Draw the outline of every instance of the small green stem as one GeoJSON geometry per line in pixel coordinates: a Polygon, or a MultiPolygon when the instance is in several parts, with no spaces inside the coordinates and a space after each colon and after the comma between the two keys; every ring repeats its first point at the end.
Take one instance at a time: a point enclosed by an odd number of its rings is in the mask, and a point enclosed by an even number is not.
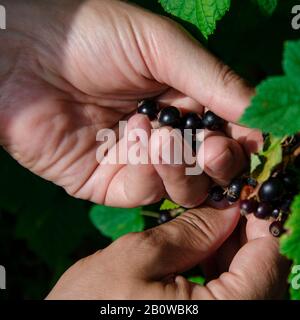
{"type": "Polygon", "coordinates": [[[159,218],[159,213],[154,212],[150,211],[143,211],[140,213],[144,216],[146,216],[155,218],[159,218]]]}

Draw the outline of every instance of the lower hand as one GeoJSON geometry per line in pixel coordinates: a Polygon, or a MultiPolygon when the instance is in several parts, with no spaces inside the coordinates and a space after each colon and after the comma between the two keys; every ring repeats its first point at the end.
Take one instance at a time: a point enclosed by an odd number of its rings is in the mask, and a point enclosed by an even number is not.
{"type": "Polygon", "coordinates": [[[103,250],[81,260],[74,265],[63,275],[46,299],[266,299],[281,298],[285,293],[288,262],[278,252],[278,239],[271,236],[266,225],[269,221],[259,220],[251,216],[239,223],[239,211],[237,207],[219,210],[206,207],[191,210],[170,222],[152,229],[139,233],[129,234],[119,239],[103,250]],[[199,264],[206,273],[207,282],[205,286],[193,284],[179,274],[199,264]]]}

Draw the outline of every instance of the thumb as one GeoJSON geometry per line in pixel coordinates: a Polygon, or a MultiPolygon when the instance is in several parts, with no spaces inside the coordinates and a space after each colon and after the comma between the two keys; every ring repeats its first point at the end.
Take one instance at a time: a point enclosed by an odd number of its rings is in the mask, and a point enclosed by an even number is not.
{"type": "Polygon", "coordinates": [[[164,278],[170,275],[180,273],[194,266],[215,252],[233,231],[237,224],[240,216],[238,208],[235,206],[224,210],[220,210],[207,207],[196,209],[192,209],[170,222],[160,226],[135,235],[136,239],[135,250],[135,254],[130,262],[140,270],[135,270],[135,274],[141,275],[144,279],[159,280],[164,278]]]}
{"type": "Polygon", "coordinates": [[[238,120],[249,103],[253,90],[237,75],[228,67],[211,54],[174,22],[168,19],[162,18],[160,24],[153,26],[155,34],[150,37],[151,45],[147,45],[147,52],[143,53],[148,57],[144,60],[149,61],[149,69],[158,82],[165,83],[197,101],[228,121],[234,122],[238,120]]]}

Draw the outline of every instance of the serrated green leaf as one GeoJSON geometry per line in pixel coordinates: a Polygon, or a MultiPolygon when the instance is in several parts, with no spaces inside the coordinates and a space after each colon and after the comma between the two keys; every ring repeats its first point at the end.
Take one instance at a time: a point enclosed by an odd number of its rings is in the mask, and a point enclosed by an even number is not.
{"type": "Polygon", "coordinates": [[[260,156],[257,154],[251,154],[250,169],[250,173],[253,173],[262,163],[260,156]]]}
{"type": "Polygon", "coordinates": [[[289,41],[285,43],[284,58],[283,67],[286,74],[286,75],[299,85],[300,85],[300,40],[296,41],[289,41]]]}
{"type": "Polygon", "coordinates": [[[294,261],[294,263],[300,265],[300,195],[298,195],[293,202],[291,209],[291,213],[284,227],[289,231],[281,237],[281,253],[288,257],[290,259],[294,261]]]}
{"type": "Polygon", "coordinates": [[[200,285],[204,285],[205,281],[205,278],[201,276],[192,276],[188,278],[188,282],[189,281],[193,283],[199,284],[200,285]]]}
{"type": "Polygon", "coordinates": [[[267,15],[272,15],[276,8],[278,4],[278,0],[257,0],[257,2],[262,12],[267,15]]]}
{"type": "Polygon", "coordinates": [[[286,135],[291,135],[299,132],[300,128],[300,41],[288,41],[285,46],[283,66],[286,74],[285,76],[270,77],[257,86],[257,94],[252,100],[250,107],[247,108],[240,121],[247,126],[260,129],[265,132],[269,132],[278,137],[283,137],[286,135]]]}
{"type": "MultiPolygon", "coordinates": [[[[294,200],[291,209],[291,213],[288,220],[285,224],[285,228],[288,230],[287,233],[282,236],[280,240],[280,249],[281,253],[293,261],[294,266],[300,265],[300,194],[294,200]]],[[[297,275],[291,272],[289,277],[289,281],[291,285],[290,291],[292,299],[300,300],[300,289],[293,287],[293,281],[295,281],[297,275]]]]}
{"type": "Polygon", "coordinates": [[[231,0],[159,0],[164,9],[169,13],[183,20],[191,23],[200,29],[205,38],[214,33],[216,26],[216,22],[222,18],[229,9],[230,7],[231,0]]]}
{"type": "Polygon", "coordinates": [[[160,207],[160,211],[167,210],[171,210],[175,209],[180,208],[180,206],[170,200],[166,199],[165,199],[163,203],[162,203],[160,207]]]}
{"type": "Polygon", "coordinates": [[[300,86],[286,76],[279,77],[272,77],[262,82],[257,88],[257,95],[252,100],[251,105],[245,112],[241,119],[241,123],[253,128],[257,128],[265,132],[269,132],[278,137],[283,137],[286,135],[291,135],[297,133],[300,128],[300,86]]]}
{"type": "MultiPolygon", "coordinates": [[[[261,165],[260,170],[252,171],[251,172],[253,176],[257,181],[261,183],[267,180],[271,175],[273,170],[277,165],[281,163],[282,159],[282,153],[281,138],[277,138],[270,135],[269,142],[268,140],[268,145],[263,151],[259,152],[257,156],[259,159],[261,165]]],[[[259,169],[257,165],[255,169],[259,169]]],[[[255,160],[255,162],[257,161],[259,160],[255,160]]]]}
{"type": "Polygon", "coordinates": [[[90,214],[90,218],[95,227],[104,235],[113,239],[114,240],[128,233],[133,232],[138,232],[144,230],[144,220],[141,214],[141,208],[137,208],[127,209],[110,207],[98,205],[92,207],[90,214]]]}

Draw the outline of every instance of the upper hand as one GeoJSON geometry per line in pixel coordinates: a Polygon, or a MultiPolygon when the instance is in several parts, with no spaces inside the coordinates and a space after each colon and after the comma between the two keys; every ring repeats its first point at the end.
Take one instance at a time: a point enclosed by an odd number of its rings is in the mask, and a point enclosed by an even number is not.
{"type": "MultiPolygon", "coordinates": [[[[120,120],[132,117],[129,125],[150,130],[150,123],[146,118],[134,116],[138,100],[153,96],[162,103],[202,113],[205,106],[229,121],[236,121],[248,104],[252,92],[241,79],[202,47],[174,22],[123,2],[107,0],[41,2],[34,0],[26,4],[16,0],[8,2],[8,33],[3,33],[7,46],[0,54],[1,61],[6,61],[5,67],[0,64],[0,143],[23,165],[39,175],[65,188],[71,195],[107,205],[128,207],[152,203],[167,195],[180,205],[191,207],[200,204],[205,198],[211,181],[209,177],[224,185],[244,168],[246,154],[259,139],[258,133],[229,123],[225,134],[211,132],[205,141],[205,152],[204,157],[205,175],[185,177],[184,166],[154,165],[105,165],[96,161],[96,131],[105,128],[116,128],[120,120]],[[14,19],[10,14],[23,18],[14,19]],[[243,143],[243,149],[236,141],[243,143]]],[[[123,146],[120,140],[117,147],[123,146]]]]}

